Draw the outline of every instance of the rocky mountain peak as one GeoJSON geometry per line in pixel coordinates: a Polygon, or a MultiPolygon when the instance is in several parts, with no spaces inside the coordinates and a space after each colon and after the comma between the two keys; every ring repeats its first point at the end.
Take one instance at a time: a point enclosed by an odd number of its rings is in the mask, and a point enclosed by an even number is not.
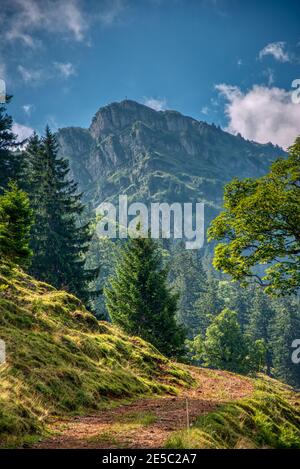
{"type": "Polygon", "coordinates": [[[193,119],[173,110],[158,111],[131,100],[124,100],[101,107],[94,117],[89,129],[71,128],[60,129],[58,136],[61,156],[70,158],[72,174],[79,183],[80,189],[86,193],[86,199],[96,206],[100,201],[114,199],[121,193],[140,200],[180,200],[185,202],[191,200],[203,200],[214,210],[218,210],[222,203],[223,186],[234,177],[257,177],[267,172],[272,161],[284,153],[280,148],[248,141],[240,136],[234,136],[213,125],[193,119]]]}
{"type": "Polygon", "coordinates": [[[115,102],[100,108],[93,118],[90,128],[91,135],[97,140],[102,138],[109,134],[120,131],[129,126],[133,125],[136,121],[151,122],[156,118],[156,114],[160,114],[154,110],[137,102],[130,100],[126,100],[119,102],[115,102]]]}
{"type": "Polygon", "coordinates": [[[115,102],[100,108],[93,118],[90,128],[90,132],[93,138],[97,140],[101,140],[109,134],[119,132],[131,126],[137,122],[141,122],[154,130],[163,130],[169,132],[181,132],[188,131],[190,128],[199,126],[199,122],[176,111],[171,110],[161,111],[157,111],[147,106],[131,100],[126,100],[119,102],[115,102]]]}

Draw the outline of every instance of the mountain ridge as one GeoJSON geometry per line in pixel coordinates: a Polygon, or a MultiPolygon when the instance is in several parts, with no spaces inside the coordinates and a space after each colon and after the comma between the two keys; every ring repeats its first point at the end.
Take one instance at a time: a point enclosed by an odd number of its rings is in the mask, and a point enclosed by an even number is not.
{"type": "Polygon", "coordinates": [[[69,158],[73,177],[78,181],[80,188],[85,194],[85,200],[91,203],[93,207],[106,200],[116,201],[119,194],[127,194],[130,199],[145,202],[155,201],[168,202],[185,202],[204,201],[209,209],[209,219],[221,209],[224,185],[234,177],[258,177],[266,173],[271,162],[278,157],[284,155],[284,151],[278,147],[271,144],[259,144],[231,134],[215,126],[171,110],[157,111],[130,99],[105,105],[96,112],[88,129],[77,127],[68,127],[60,129],[57,134],[61,156],[69,158]]]}

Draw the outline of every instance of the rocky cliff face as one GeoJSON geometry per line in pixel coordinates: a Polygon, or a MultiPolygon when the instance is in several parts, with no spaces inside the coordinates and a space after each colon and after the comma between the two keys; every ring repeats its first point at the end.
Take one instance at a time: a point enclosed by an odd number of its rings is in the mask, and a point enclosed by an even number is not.
{"type": "Polygon", "coordinates": [[[133,101],[126,100],[119,103],[113,103],[100,109],[94,117],[89,129],[71,127],[62,129],[57,133],[61,155],[70,159],[73,175],[85,193],[85,198],[95,206],[104,200],[114,200],[121,194],[127,194],[131,200],[171,202],[205,201],[211,217],[220,209],[224,184],[234,177],[257,177],[267,172],[270,162],[284,153],[281,149],[270,144],[263,145],[247,141],[239,136],[234,136],[214,126],[185,116],[175,111],[156,111],[133,101]]]}

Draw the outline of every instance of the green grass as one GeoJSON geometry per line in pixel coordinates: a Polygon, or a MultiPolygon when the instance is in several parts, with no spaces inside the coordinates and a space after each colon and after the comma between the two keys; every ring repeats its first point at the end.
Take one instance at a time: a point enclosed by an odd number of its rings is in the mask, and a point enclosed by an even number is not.
{"type": "Polygon", "coordinates": [[[151,425],[157,421],[157,419],[156,415],[149,411],[138,411],[136,412],[130,412],[125,414],[121,417],[118,418],[119,422],[129,423],[134,424],[140,426],[147,426],[151,425]]]}
{"type": "Polygon", "coordinates": [[[230,403],[221,406],[215,411],[199,417],[193,427],[189,430],[174,433],[166,443],[166,448],[198,448],[221,449],[252,448],[300,448],[300,412],[290,400],[289,392],[279,384],[272,381],[272,385],[265,381],[259,381],[253,397],[230,403]]]}
{"type": "Polygon", "coordinates": [[[115,405],[117,400],[131,399],[140,396],[166,393],[177,394],[179,385],[190,386],[193,381],[188,372],[183,370],[160,354],[153,346],[137,337],[129,337],[117,328],[105,322],[99,322],[86,310],[78,299],[72,295],[36,281],[15,267],[4,264],[0,264],[0,338],[6,342],[7,354],[7,363],[0,366],[0,447],[13,447],[32,440],[46,431],[45,423],[49,417],[78,414],[115,405]]]}
{"type": "Polygon", "coordinates": [[[110,429],[112,430],[107,430],[103,432],[93,436],[87,439],[87,442],[92,443],[94,443],[100,445],[106,445],[107,447],[116,446],[119,448],[123,448],[124,444],[122,440],[118,439],[117,435],[116,434],[122,437],[122,434],[114,429],[110,429]]]}

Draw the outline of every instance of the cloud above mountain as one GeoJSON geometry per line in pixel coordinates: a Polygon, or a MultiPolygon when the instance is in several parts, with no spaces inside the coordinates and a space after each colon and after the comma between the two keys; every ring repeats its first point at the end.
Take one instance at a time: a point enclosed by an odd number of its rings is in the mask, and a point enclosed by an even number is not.
{"type": "Polygon", "coordinates": [[[295,139],[300,133],[300,104],[293,103],[291,97],[291,92],[275,87],[270,87],[255,85],[249,90],[243,93],[239,87],[225,84],[219,84],[215,87],[226,100],[225,111],[228,121],[227,130],[234,134],[240,133],[245,138],[256,141],[260,143],[266,143],[271,142],[285,148],[291,145],[295,139]]]}
{"type": "Polygon", "coordinates": [[[165,98],[161,99],[157,99],[152,97],[148,98],[144,98],[144,104],[149,107],[157,111],[161,111],[166,109],[166,104],[167,106],[166,100],[165,98]]]}

